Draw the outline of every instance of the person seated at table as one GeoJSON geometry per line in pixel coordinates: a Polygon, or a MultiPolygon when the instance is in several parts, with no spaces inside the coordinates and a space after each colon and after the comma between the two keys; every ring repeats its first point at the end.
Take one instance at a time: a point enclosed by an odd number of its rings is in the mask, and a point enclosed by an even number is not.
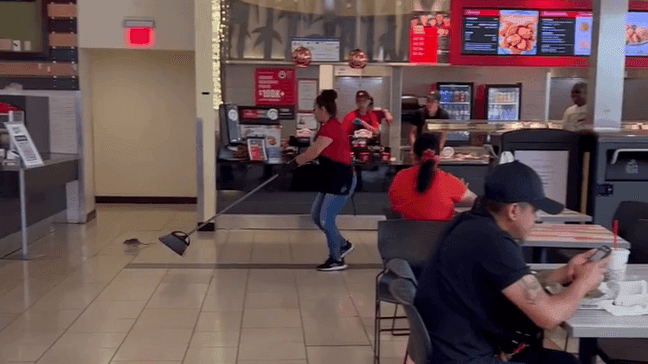
{"type": "Polygon", "coordinates": [[[404,219],[419,220],[451,220],[454,214],[454,207],[458,202],[472,204],[477,196],[460,180],[454,176],[438,169],[440,148],[439,141],[435,134],[424,133],[418,137],[413,148],[414,154],[417,164],[413,167],[400,171],[394,178],[389,190],[389,198],[392,210],[401,215],[404,219]]]}
{"type": "Polygon", "coordinates": [[[504,362],[525,363],[578,363],[578,359],[567,353],[542,348],[542,329],[552,329],[570,317],[577,308],[586,293],[597,288],[602,281],[609,258],[594,263],[587,260],[595,250],[575,256],[563,267],[546,273],[543,285],[531,272],[523,258],[519,241],[524,241],[534,227],[538,208],[550,214],[559,214],[563,208],[561,204],[545,197],[542,181],[534,170],[516,160],[496,167],[485,179],[485,194],[474,206],[472,211],[461,215],[449,225],[434,254],[425,265],[420,277],[415,303],[430,334],[432,349],[431,363],[499,364],[504,362]],[[543,286],[551,283],[569,284],[562,293],[551,296],[544,291],[543,286]]]}

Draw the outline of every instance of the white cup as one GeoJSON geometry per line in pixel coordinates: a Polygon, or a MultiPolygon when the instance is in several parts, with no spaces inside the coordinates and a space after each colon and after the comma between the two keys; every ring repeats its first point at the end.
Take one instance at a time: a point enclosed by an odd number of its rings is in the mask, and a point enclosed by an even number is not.
{"type": "Polygon", "coordinates": [[[616,281],[618,282],[625,281],[626,275],[627,265],[630,252],[628,249],[620,248],[612,251],[610,257],[610,261],[607,272],[605,276],[605,281],[616,281]]]}

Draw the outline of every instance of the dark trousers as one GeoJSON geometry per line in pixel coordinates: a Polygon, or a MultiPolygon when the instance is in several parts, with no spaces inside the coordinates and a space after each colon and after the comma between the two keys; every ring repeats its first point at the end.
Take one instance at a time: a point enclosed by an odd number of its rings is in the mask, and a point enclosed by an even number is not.
{"type": "MultiPolygon", "coordinates": [[[[527,348],[520,353],[512,357],[508,363],[511,364],[580,364],[580,362],[576,356],[566,352],[553,350],[542,348],[527,348]]],[[[479,358],[469,364],[504,364],[504,362],[495,357],[479,358]]]]}

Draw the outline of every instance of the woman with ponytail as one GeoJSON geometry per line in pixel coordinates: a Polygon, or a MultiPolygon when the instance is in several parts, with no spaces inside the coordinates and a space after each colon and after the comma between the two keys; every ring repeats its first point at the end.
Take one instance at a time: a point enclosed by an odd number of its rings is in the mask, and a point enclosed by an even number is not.
{"type": "Polygon", "coordinates": [[[460,202],[470,204],[478,197],[468,189],[466,185],[457,178],[437,168],[439,163],[440,145],[438,138],[432,134],[426,133],[419,136],[413,146],[414,154],[418,163],[416,166],[401,171],[395,176],[389,191],[389,197],[392,209],[406,219],[417,220],[451,220],[454,214],[454,205],[460,202]]]}
{"type": "Polygon", "coordinates": [[[316,184],[319,192],[313,204],[311,212],[314,223],[326,236],[329,252],[329,256],[325,263],[316,268],[321,271],[335,271],[347,268],[343,258],[354,249],[352,244],[342,237],[336,225],[336,217],[354,191],[356,184],[356,179],[351,161],[348,134],[341,121],[337,118],[336,91],[332,90],[324,90],[316,99],[314,114],[321,125],[312,145],[302,154],[296,157],[295,161],[299,166],[317,158],[319,165],[315,174],[311,178],[316,184]]]}

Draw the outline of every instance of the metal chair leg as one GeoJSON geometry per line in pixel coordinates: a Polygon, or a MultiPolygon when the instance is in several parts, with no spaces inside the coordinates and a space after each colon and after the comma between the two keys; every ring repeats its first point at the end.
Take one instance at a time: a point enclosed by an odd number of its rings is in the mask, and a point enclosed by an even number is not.
{"type": "Polygon", "coordinates": [[[380,314],[381,309],[380,306],[380,301],[376,296],[375,305],[374,331],[374,364],[380,364],[380,340],[381,328],[380,321],[381,323],[380,314]]]}
{"type": "Polygon", "coordinates": [[[395,307],[392,321],[391,332],[393,336],[394,334],[396,321],[398,317],[397,316],[398,306],[400,305],[396,304],[395,303],[395,307]]]}

